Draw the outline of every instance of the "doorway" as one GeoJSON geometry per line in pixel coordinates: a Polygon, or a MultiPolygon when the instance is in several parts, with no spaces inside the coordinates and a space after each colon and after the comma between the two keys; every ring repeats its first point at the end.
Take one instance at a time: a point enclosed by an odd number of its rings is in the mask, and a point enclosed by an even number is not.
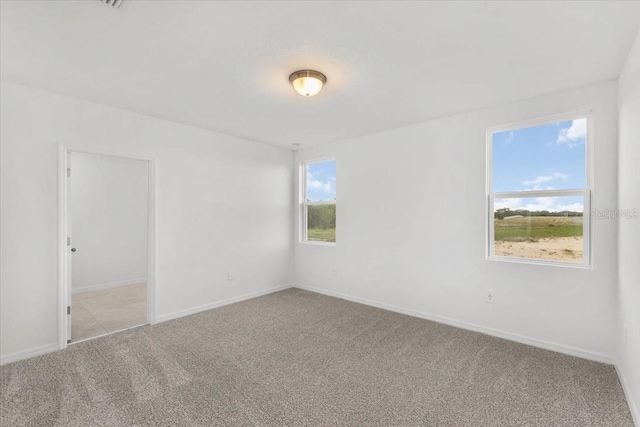
{"type": "Polygon", "coordinates": [[[65,150],[65,228],[66,234],[65,257],[66,343],[74,343],[149,323],[151,281],[150,277],[150,206],[150,179],[151,165],[149,160],[143,159],[65,150]]]}

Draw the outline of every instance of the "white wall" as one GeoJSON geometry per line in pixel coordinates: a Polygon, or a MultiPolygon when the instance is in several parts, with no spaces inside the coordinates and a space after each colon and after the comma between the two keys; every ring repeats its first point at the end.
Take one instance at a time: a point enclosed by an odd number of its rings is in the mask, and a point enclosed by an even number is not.
{"type": "Polygon", "coordinates": [[[72,287],[74,292],[84,291],[111,285],[145,282],[147,273],[148,189],[148,178],[149,170],[147,161],[116,157],[72,152],[70,161],[73,172],[70,180],[71,216],[73,236],[73,247],[77,249],[72,258],[72,287]]]}
{"type": "MultiPolygon", "coordinates": [[[[600,360],[612,361],[614,350],[613,328],[615,316],[617,252],[616,224],[612,221],[600,220],[593,223],[593,270],[490,261],[485,259],[485,134],[488,127],[564,113],[593,109],[595,157],[593,209],[616,209],[617,120],[616,83],[612,81],[503,106],[451,117],[298,151],[295,162],[334,155],[337,160],[337,243],[334,247],[295,243],[295,282],[326,292],[344,295],[429,316],[439,316],[441,320],[600,360]],[[495,304],[484,303],[484,289],[495,289],[495,304]],[[331,275],[335,265],[338,275],[331,275]]],[[[295,219],[299,218],[296,198],[295,219]]]]}
{"type": "MultiPolygon", "coordinates": [[[[628,217],[621,217],[619,221],[619,270],[618,321],[616,327],[618,368],[621,378],[626,385],[628,396],[636,422],[640,427],[640,217],[632,214],[628,217]],[[626,344],[624,337],[624,327],[625,323],[628,329],[626,344]]],[[[640,34],[639,32],[619,80],[618,91],[619,117],[619,142],[618,203],[621,211],[640,212],[640,34]]]]}
{"type": "Polygon", "coordinates": [[[290,283],[291,236],[291,152],[195,128],[9,83],[1,83],[1,212],[0,354],[4,361],[50,349],[57,344],[57,209],[58,143],[79,151],[105,152],[154,158],[156,163],[157,261],[157,315],[161,319],[192,309],[247,294],[266,290],[290,283]],[[235,280],[227,281],[228,270],[235,270],[235,280]]]}

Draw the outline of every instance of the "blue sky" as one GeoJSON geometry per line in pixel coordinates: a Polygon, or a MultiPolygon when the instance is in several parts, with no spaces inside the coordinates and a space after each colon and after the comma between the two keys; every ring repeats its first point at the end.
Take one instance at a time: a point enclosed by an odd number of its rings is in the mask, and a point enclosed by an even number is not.
{"type": "MultiPolygon", "coordinates": [[[[557,189],[583,189],[586,185],[585,167],[586,155],[586,119],[576,119],[497,133],[493,134],[492,159],[493,172],[492,177],[493,192],[546,190],[557,189]]],[[[582,197],[562,197],[552,198],[541,198],[502,199],[495,201],[495,208],[505,207],[555,211],[570,210],[581,211],[583,207],[582,197]]]]}
{"type": "Polygon", "coordinates": [[[336,164],[335,160],[329,160],[320,162],[310,163],[306,164],[306,195],[308,201],[324,201],[336,199],[336,164]]]}

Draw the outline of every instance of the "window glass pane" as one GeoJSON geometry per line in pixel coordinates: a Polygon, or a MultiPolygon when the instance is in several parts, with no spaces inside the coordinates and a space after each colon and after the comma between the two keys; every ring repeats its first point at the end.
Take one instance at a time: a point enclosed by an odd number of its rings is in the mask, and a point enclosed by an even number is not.
{"type": "Polygon", "coordinates": [[[319,201],[331,201],[336,199],[336,160],[329,160],[320,162],[306,164],[306,201],[316,202],[319,201]]]}
{"type": "Polygon", "coordinates": [[[332,242],[336,241],[336,204],[323,204],[321,205],[307,205],[307,240],[311,241],[332,242]]]}
{"type": "Polygon", "coordinates": [[[501,192],[576,189],[586,188],[586,146],[587,118],[558,122],[501,132],[492,133],[492,192],[501,192]]]}
{"type": "Polygon", "coordinates": [[[501,256],[568,262],[583,263],[583,228],[584,196],[563,196],[559,197],[513,198],[494,199],[494,255],[501,256]]]}

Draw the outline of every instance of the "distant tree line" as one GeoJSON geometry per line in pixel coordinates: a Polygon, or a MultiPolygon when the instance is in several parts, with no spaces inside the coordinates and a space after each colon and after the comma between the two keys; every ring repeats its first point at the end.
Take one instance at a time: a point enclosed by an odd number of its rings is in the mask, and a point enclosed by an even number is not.
{"type": "Polygon", "coordinates": [[[308,205],[308,228],[325,229],[332,229],[336,227],[336,204],[324,204],[322,205],[308,205]]]}
{"type": "Polygon", "coordinates": [[[583,212],[566,211],[552,212],[544,210],[545,211],[532,211],[524,209],[511,210],[510,208],[499,208],[494,213],[494,219],[503,219],[506,217],[517,216],[521,216],[525,217],[530,216],[555,217],[583,217],[583,212]]]}

